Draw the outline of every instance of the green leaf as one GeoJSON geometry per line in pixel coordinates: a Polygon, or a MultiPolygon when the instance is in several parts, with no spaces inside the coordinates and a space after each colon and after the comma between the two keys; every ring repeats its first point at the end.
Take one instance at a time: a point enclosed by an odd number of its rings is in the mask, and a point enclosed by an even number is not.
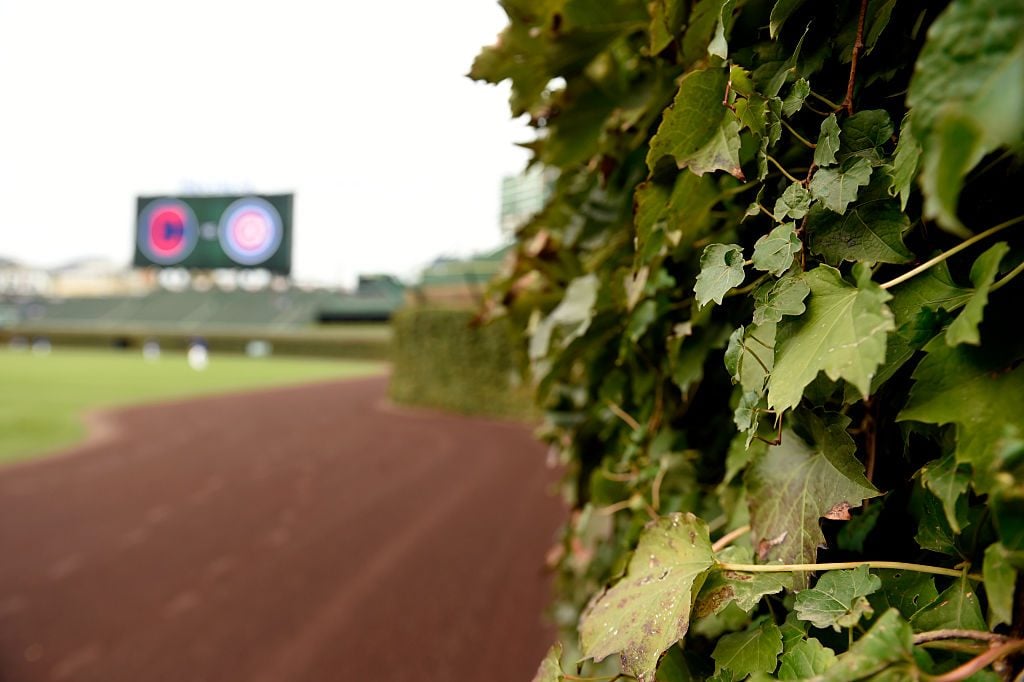
{"type": "Polygon", "coordinates": [[[649,5],[651,13],[651,20],[649,28],[651,54],[655,55],[661,52],[672,43],[686,19],[688,3],[681,0],[653,0],[649,5]]]}
{"type": "MultiPolygon", "coordinates": [[[[755,269],[769,272],[778,277],[782,276],[792,265],[795,254],[799,253],[802,247],[802,243],[796,233],[796,223],[788,222],[779,225],[756,241],[752,258],[752,264],[755,269]]],[[[742,250],[739,257],[742,259],[742,250]]]]}
{"type": "Polygon", "coordinates": [[[889,23],[891,14],[897,0],[874,0],[868,8],[868,20],[866,28],[864,41],[865,45],[865,55],[871,54],[881,34],[889,23]]]}
{"type": "Polygon", "coordinates": [[[788,118],[792,116],[802,108],[804,102],[810,93],[810,86],[807,80],[803,78],[799,78],[793,85],[783,102],[782,109],[783,114],[788,118]]]}
{"type": "Polygon", "coordinates": [[[807,680],[825,672],[835,663],[836,657],[833,650],[824,646],[815,638],[802,639],[781,657],[778,674],[778,680],[807,680]]]}
{"type": "Polygon", "coordinates": [[[912,182],[916,178],[919,167],[922,150],[911,129],[911,113],[907,112],[903,120],[894,156],[892,180],[890,191],[891,196],[899,196],[901,210],[905,210],[911,192],[912,182]]]}
{"type": "Polygon", "coordinates": [[[854,156],[843,162],[839,168],[820,168],[812,177],[809,187],[812,196],[822,202],[824,206],[840,214],[845,212],[848,205],[856,199],[860,187],[866,186],[869,182],[872,171],[872,165],[870,160],[854,156]]]}
{"type": "Polygon", "coordinates": [[[1024,365],[1017,364],[1023,352],[1012,331],[1002,334],[993,334],[992,342],[982,349],[964,345],[950,347],[937,337],[925,347],[927,354],[913,374],[915,382],[906,405],[897,419],[939,424],[955,423],[957,438],[956,461],[971,464],[974,473],[972,484],[979,493],[989,493],[994,483],[995,469],[1005,445],[1021,437],[1024,423],[1024,401],[1008,400],[1007,396],[1024,396],[1024,365]]]}
{"type": "Polygon", "coordinates": [[[690,622],[691,595],[696,582],[714,563],[707,526],[693,515],[676,513],[650,523],[641,535],[635,552],[630,560],[625,577],[592,601],[581,618],[579,627],[583,656],[599,661],[612,654],[620,654],[623,672],[638,678],[642,682],[653,682],[657,661],[661,654],[685,636],[690,622]]]}
{"type": "Polygon", "coordinates": [[[859,269],[857,286],[850,285],[842,279],[838,270],[822,265],[802,275],[811,292],[807,312],[800,317],[780,322],[774,367],[769,383],[769,406],[781,411],[798,405],[804,389],[822,370],[832,380],[845,379],[866,395],[870,389],[872,376],[885,358],[886,333],[894,328],[892,313],[885,304],[891,296],[869,279],[870,275],[865,269],[859,269]]]}
{"type": "Polygon", "coordinates": [[[771,12],[769,25],[771,38],[775,40],[782,26],[786,21],[806,0],[777,0],[771,12]]]}
{"type": "Polygon", "coordinates": [[[893,263],[905,263],[913,259],[913,255],[904,244],[902,236],[910,226],[910,221],[900,210],[896,201],[888,198],[868,200],[854,205],[847,213],[840,215],[818,206],[811,209],[806,227],[811,252],[822,256],[830,263],[838,264],[845,260],[854,261],[893,263]]]}
{"type": "Polygon", "coordinates": [[[776,202],[773,213],[776,220],[781,221],[787,218],[800,219],[807,214],[812,198],[809,192],[799,183],[791,183],[776,202]]]}
{"type": "Polygon", "coordinates": [[[794,608],[800,619],[811,622],[814,626],[822,629],[832,627],[837,633],[843,628],[851,628],[859,622],[862,616],[870,617],[874,612],[866,597],[875,592],[882,586],[880,578],[871,574],[866,565],[862,565],[852,570],[828,571],[821,576],[813,588],[801,591],[796,596],[794,608]]]}
{"type": "Polygon", "coordinates": [[[678,168],[687,168],[697,176],[722,169],[743,180],[738,155],[740,146],[739,120],[722,104],[728,79],[728,70],[723,68],[709,68],[690,72],[681,79],[678,93],[672,105],[667,109],[655,135],[651,140],[647,160],[648,167],[653,171],[659,160],[667,155],[673,157],[678,168]]]}
{"type": "Polygon", "coordinates": [[[970,477],[965,473],[958,471],[958,466],[954,456],[950,455],[930,463],[919,469],[923,484],[942,502],[944,512],[951,529],[956,533],[961,532],[961,526],[957,511],[957,504],[962,495],[966,493],[970,483],[970,477]]]}
{"type": "Polygon", "coordinates": [[[1001,624],[1011,624],[1013,619],[1013,602],[1015,585],[1017,580],[1017,571],[1009,560],[1008,552],[1002,545],[995,543],[985,549],[982,572],[989,609],[988,627],[993,628],[1001,624]]]}
{"type": "Polygon", "coordinates": [[[841,527],[837,536],[837,545],[839,549],[861,553],[864,549],[864,544],[876,526],[884,504],[879,500],[876,504],[865,507],[861,513],[855,515],[851,514],[851,519],[841,527]]]}
{"type": "Polygon", "coordinates": [[[814,161],[821,169],[836,163],[836,155],[840,147],[840,129],[834,112],[822,122],[818,139],[814,154],[814,161]]]}
{"type": "Polygon", "coordinates": [[[946,334],[946,343],[952,346],[965,343],[979,346],[981,342],[978,327],[982,320],[990,289],[999,271],[1000,262],[1010,249],[1006,242],[999,242],[991,247],[978,257],[972,267],[970,277],[975,289],[960,315],[950,324],[946,334]]]}
{"type": "Polygon", "coordinates": [[[701,270],[696,279],[694,290],[700,308],[713,300],[720,305],[726,292],[743,282],[744,277],[744,261],[742,247],[734,244],[725,244],[713,243],[705,247],[700,260],[701,270]]]}
{"type": "Polygon", "coordinates": [[[765,382],[772,370],[774,363],[774,350],[776,327],[775,323],[767,322],[760,325],[752,325],[748,328],[740,327],[730,336],[724,359],[724,363],[734,382],[740,384],[745,391],[753,391],[763,395],[765,382]]]}
{"type": "Polygon", "coordinates": [[[553,332],[558,328],[564,331],[562,339],[563,346],[586,333],[592,319],[597,298],[597,293],[600,283],[595,274],[589,274],[572,280],[567,287],[562,301],[537,327],[531,334],[529,352],[531,359],[541,358],[547,354],[553,332]]]}
{"type": "MultiPolygon", "coordinates": [[[[722,12],[722,8],[726,0],[699,0],[692,7],[685,31],[682,35],[682,66],[690,66],[707,58],[709,45],[717,28],[722,12]]],[[[678,34],[674,34],[672,38],[676,38],[678,34]]]]}
{"type": "Polygon", "coordinates": [[[656,302],[650,298],[641,303],[631,314],[628,321],[625,334],[627,339],[634,344],[640,340],[657,317],[658,313],[658,307],[656,302]]]}
{"type": "Polygon", "coordinates": [[[806,308],[803,302],[811,290],[804,280],[802,274],[785,276],[773,282],[767,283],[758,288],[755,294],[755,305],[753,317],[753,324],[758,325],[768,322],[779,322],[784,315],[797,316],[803,314],[806,308]]]}
{"type": "MultiPolygon", "coordinates": [[[[839,415],[827,415],[824,419],[807,412],[802,416],[803,436],[784,428],[781,444],[770,448],[748,467],[745,479],[748,489],[751,523],[759,559],[792,563],[815,563],[818,548],[826,543],[818,521],[823,517],[847,519],[849,508],[860,506],[865,498],[877,497],[878,493],[863,474],[863,466],[854,456],[855,444],[846,431],[849,419],[839,415]]],[[[796,588],[806,581],[806,575],[797,574],[796,588]]]]}
{"type": "Polygon", "coordinates": [[[761,402],[762,394],[754,391],[746,391],[742,395],[739,403],[734,412],[734,423],[736,424],[738,431],[748,433],[751,439],[756,433],[757,421],[757,411],[761,402]]]}
{"type": "Polygon", "coordinates": [[[919,631],[947,629],[987,630],[978,601],[977,595],[971,587],[968,579],[965,575],[940,594],[936,602],[920,612],[911,620],[914,628],[919,631]]]}
{"type": "MultiPolygon", "coordinates": [[[[775,594],[792,587],[792,574],[784,573],[741,573],[714,568],[709,574],[696,599],[693,613],[695,617],[702,618],[720,613],[731,603],[746,612],[750,612],[757,606],[765,595],[775,594]]],[[[718,561],[725,563],[751,563],[753,559],[752,550],[738,546],[730,546],[718,553],[718,561]]]]}
{"type": "Polygon", "coordinates": [[[555,643],[549,650],[547,654],[541,663],[532,681],[533,682],[561,682],[565,679],[561,669],[560,661],[562,653],[562,647],[561,643],[555,643]]]}
{"type": "Polygon", "coordinates": [[[710,176],[699,177],[689,173],[679,173],[670,188],[653,182],[642,183],[637,189],[635,195],[636,210],[635,219],[637,252],[650,260],[650,246],[658,232],[664,234],[666,241],[674,247],[682,245],[686,247],[706,232],[711,222],[709,213],[722,196],[710,176]]]}
{"type": "Polygon", "coordinates": [[[719,639],[711,657],[716,661],[716,670],[727,669],[738,675],[740,679],[757,672],[769,673],[774,671],[777,665],[779,654],[783,652],[782,635],[778,627],[768,619],[761,619],[748,627],[745,631],[726,635],[719,639]]]}
{"type": "Polygon", "coordinates": [[[886,569],[875,571],[882,583],[880,591],[872,595],[871,601],[877,610],[882,611],[891,608],[897,608],[902,616],[908,620],[937,600],[939,596],[935,586],[934,576],[914,571],[905,571],[886,569]]]}
{"type": "Polygon", "coordinates": [[[835,663],[819,677],[814,679],[821,682],[850,682],[867,678],[895,664],[902,663],[913,665],[912,643],[913,631],[894,608],[880,616],[868,632],[856,641],[849,651],[837,657],[835,663]]]}
{"type": "Polygon", "coordinates": [[[1019,143],[1024,132],[1024,7],[1016,0],[953,0],[931,25],[926,42],[918,58],[907,96],[907,103],[914,113],[913,132],[923,150],[924,166],[921,178],[925,216],[936,220],[941,227],[961,236],[968,234],[957,217],[956,206],[963,176],[988,153],[1002,146],[1019,143]]]}
{"type": "Polygon", "coordinates": [[[848,118],[843,122],[839,156],[843,160],[851,156],[861,157],[867,159],[873,163],[879,162],[882,156],[880,149],[890,140],[894,130],[889,114],[883,110],[861,110],[848,118]]]}
{"type": "Polygon", "coordinates": [[[728,58],[728,50],[727,35],[731,30],[733,19],[733,13],[736,4],[736,0],[726,0],[722,4],[718,20],[716,23],[714,35],[708,46],[708,55],[716,56],[724,60],[728,58]]]}

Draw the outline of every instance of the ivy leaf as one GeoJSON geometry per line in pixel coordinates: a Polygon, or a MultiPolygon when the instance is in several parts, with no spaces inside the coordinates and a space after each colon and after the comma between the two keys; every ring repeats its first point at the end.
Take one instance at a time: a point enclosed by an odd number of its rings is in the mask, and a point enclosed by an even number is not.
{"type": "Polygon", "coordinates": [[[1010,562],[1008,553],[1004,547],[997,542],[986,548],[984,555],[982,572],[989,609],[989,627],[993,629],[1000,624],[1011,624],[1013,619],[1013,602],[1015,585],[1017,580],[1017,571],[1010,562]]]}
{"type": "Polygon", "coordinates": [[[651,12],[651,20],[649,29],[650,41],[650,53],[655,56],[671,44],[686,18],[688,4],[682,0],[659,0],[649,4],[651,12]]]}
{"type": "Polygon", "coordinates": [[[822,265],[802,275],[811,292],[806,313],[797,318],[780,322],[774,367],[769,383],[769,406],[780,411],[794,407],[799,403],[805,387],[823,370],[832,381],[843,378],[866,395],[870,389],[872,376],[885,357],[886,335],[894,326],[892,313],[885,304],[891,296],[870,280],[870,273],[859,265],[854,268],[858,278],[857,286],[850,285],[842,279],[838,270],[822,265]]]}
{"type": "Polygon", "coordinates": [[[738,431],[748,434],[748,444],[756,433],[758,421],[757,418],[757,411],[762,399],[762,394],[754,391],[747,391],[742,394],[740,401],[734,412],[734,423],[736,424],[738,431]]]}
{"type": "MultiPolygon", "coordinates": [[[[750,612],[757,606],[765,595],[775,594],[792,587],[792,574],[784,573],[741,573],[714,568],[709,574],[698,595],[694,607],[693,615],[699,619],[721,613],[730,604],[734,604],[745,612],[750,612]]],[[[725,563],[750,563],[754,560],[751,549],[733,545],[718,553],[718,561],[725,563]]]]}
{"type": "Polygon", "coordinates": [[[837,168],[820,168],[812,177],[809,187],[812,196],[822,202],[824,206],[840,214],[845,212],[848,205],[856,199],[860,187],[866,186],[869,182],[872,170],[871,160],[854,156],[846,160],[837,168]]]}
{"type": "Polygon", "coordinates": [[[804,300],[811,291],[801,274],[785,276],[773,282],[767,283],[758,288],[755,294],[755,305],[753,317],[753,324],[758,325],[768,322],[779,322],[784,315],[797,316],[803,314],[806,309],[804,300]]]}
{"type": "Polygon", "coordinates": [[[840,158],[844,160],[852,156],[862,157],[874,163],[878,163],[881,159],[880,149],[892,136],[894,129],[888,113],[883,110],[860,110],[845,120],[842,126],[842,133],[839,154],[840,158]]]}
{"type": "Polygon", "coordinates": [[[547,355],[552,334],[557,329],[565,330],[562,341],[563,345],[567,345],[573,340],[585,334],[593,317],[600,282],[595,274],[589,274],[572,280],[567,287],[562,301],[534,330],[530,339],[529,354],[532,359],[537,359],[547,355]]]}
{"type": "Polygon", "coordinates": [[[980,609],[977,596],[971,587],[967,577],[965,575],[939,595],[937,601],[917,614],[911,621],[915,629],[923,631],[952,628],[953,629],[986,630],[986,625],[980,609]]]}
{"type": "Polygon", "coordinates": [[[731,30],[733,22],[733,12],[736,4],[736,0],[726,0],[722,4],[718,19],[716,23],[715,32],[708,46],[708,54],[719,57],[724,60],[728,58],[728,50],[727,35],[731,30]]]}
{"type": "Polygon", "coordinates": [[[771,38],[775,40],[785,21],[807,0],[777,0],[771,12],[769,25],[771,38]]]}
{"type": "Polygon", "coordinates": [[[800,619],[811,622],[814,626],[822,629],[832,627],[837,633],[843,628],[851,628],[859,622],[862,616],[870,617],[874,612],[866,597],[881,588],[881,581],[879,577],[871,574],[866,565],[862,565],[852,570],[828,571],[821,576],[813,588],[801,591],[796,596],[794,608],[800,619]]]}
{"type": "MultiPolygon", "coordinates": [[[[767,449],[767,453],[753,462],[746,474],[751,522],[759,559],[795,563],[814,563],[818,549],[826,543],[819,524],[820,517],[843,518],[851,507],[859,507],[864,499],[877,496],[878,492],[863,475],[863,466],[854,456],[855,444],[846,431],[850,419],[834,414],[822,418],[810,413],[803,413],[801,422],[804,438],[787,428],[783,431],[781,444],[767,449]]],[[[798,588],[807,581],[805,575],[797,573],[794,586],[798,588]]]]}
{"type": "Polygon", "coordinates": [[[848,682],[865,679],[895,664],[903,663],[913,665],[912,642],[913,632],[909,624],[903,620],[895,609],[891,609],[880,616],[868,632],[854,643],[850,650],[838,657],[833,665],[815,680],[822,682],[848,682]]]}
{"type": "Polygon", "coordinates": [[[696,582],[714,563],[707,526],[692,514],[674,513],[649,524],[641,535],[635,552],[630,560],[625,577],[592,601],[583,614],[579,626],[583,656],[599,661],[612,654],[620,654],[622,671],[644,682],[653,682],[658,659],[662,653],[685,636],[690,623],[691,594],[696,582]]]}
{"type": "Polygon", "coordinates": [[[925,486],[941,501],[946,518],[952,530],[956,533],[962,531],[957,511],[957,503],[960,498],[968,489],[970,482],[970,478],[966,473],[958,472],[958,465],[953,455],[949,455],[939,460],[929,463],[920,469],[921,479],[925,486]]]}
{"type": "Polygon", "coordinates": [[[836,656],[833,650],[824,646],[815,638],[807,638],[799,641],[781,657],[778,674],[778,680],[806,680],[826,672],[835,662],[836,656]]]}
{"type": "Polygon", "coordinates": [[[799,183],[791,183],[776,202],[773,213],[776,220],[781,221],[787,218],[800,219],[807,214],[812,198],[809,192],[799,183]]]}
{"type": "Polygon", "coordinates": [[[840,130],[835,113],[831,114],[822,122],[818,139],[814,154],[814,161],[820,168],[824,168],[836,163],[836,155],[840,146],[840,130]]]}
{"type": "Polygon", "coordinates": [[[712,300],[721,305],[724,294],[744,280],[744,261],[742,247],[734,244],[725,244],[713,243],[705,247],[700,260],[701,270],[696,279],[694,290],[699,307],[703,307],[712,300]]]}
{"type": "Polygon", "coordinates": [[[999,242],[988,249],[977,258],[971,269],[970,277],[975,289],[960,315],[950,324],[946,334],[946,343],[952,346],[964,343],[980,346],[980,337],[978,326],[982,321],[984,310],[988,300],[988,293],[998,273],[1001,260],[1010,250],[1007,242],[999,242]]]}
{"type": "Polygon", "coordinates": [[[653,171],[659,160],[665,156],[674,157],[678,169],[687,168],[697,176],[722,169],[743,180],[738,155],[740,144],[738,120],[722,103],[729,76],[726,68],[710,68],[691,71],[683,77],[674,102],[666,111],[655,135],[651,140],[647,161],[648,167],[653,171]]]}
{"type": "Polygon", "coordinates": [[[912,183],[916,176],[920,165],[921,148],[911,129],[911,113],[907,112],[903,120],[894,156],[892,178],[890,192],[891,196],[899,196],[901,210],[905,210],[910,196],[912,183]]]}
{"type": "Polygon", "coordinates": [[[882,582],[881,590],[873,595],[871,600],[876,609],[882,611],[892,608],[898,609],[902,616],[908,620],[933,603],[939,596],[935,586],[934,577],[928,574],[909,571],[883,569],[876,572],[882,582]]]}
{"type": "Polygon", "coordinates": [[[562,646],[559,641],[551,647],[545,657],[542,661],[532,681],[533,682],[561,682],[565,679],[561,669],[560,661],[562,653],[562,646]]]}
{"type": "MultiPolygon", "coordinates": [[[[769,272],[777,277],[782,276],[792,265],[795,254],[799,253],[802,247],[802,243],[796,233],[796,223],[789,222],[778,225],[767,234],[759,238],[755,244],[752,259],[753,268],[769,272]]],[[[742,251],[740,251],[740,259],[742,259],[742,251]]]]}
{"type": "Polygon", "coordinates": [[[783,102],[782,107],[782,113],[788,118],[792,116],[800,110],[810,93],[810,86],[807,80],[803,78],[799,78],[793,85],[783,102]]]}
{"type": "Polygon", "coordinates": [[[758,672],[769,673],[774,671],[777,665],[779,655],[783,650],[781,629],[768,619],[764,618],[754,622],[745,631],[722,636],[711,655],[716,664],[716,670],[727,669],[737,675],[737,680],[758,672]]]}
{"type": "Polygon", "coordinates": [[[1018,143],[1024,133],[1024,7],[1016,0],[954,0],[934,21],[928,31],[928,38],[917,60],[907,95],[907,103],[914,112],[914,134],[923,149],[924,166],[921,178],[925,216],[934,219],[945,229],[961,236],[968,235],[955,213],[962,177],[988,153],[1002,146],[1018,143]]]}
{"type": "Polygon", "coordinates": [[[730,336],[724,359],[724,363],[734,382],[740,384],[745,391],[753,391],[763,395],[765,382],[772,371],[774,363],[774,347],[776,335],[776,324],[768,322],[760,325],[752,325],[748,328],[740,327],[730,336]]]}
{"type": "Polygon", "coordinates": [[[806,227],[810,250],[834,264],[849,261],[896,263],[905,263],[913,259],[913,255],[904,244],[902,235],[910,226],[910,221],[899,209],[896,200],[887,199],[874,199],[856,204],[846,214],[839,215],[818,205],[811,209],[806,227]]]}
{"type": "Polygon", "coordinates": [[[699,177],[689,173],[679,173],[670,188],[651,181],[640,184],[635,194],[636,251],[645,261],[650,259],[650,244],[655,241],[655,234],[661,232],[672,246],[688,245],[704,234],[710,224],[710,211],[720,199],[720,193],[710,176],[699,177]]]}
{"type": "Polygon", "coordinates": [[[981,494],[989,492],[994,484],[995,468],[1005,444],[1021,437],[1024,420],[1024,400],[1006,400],[1006,396],[1024,396],[1024,366],[1017,363],[1023,352],[1011,328],[1000,334],[998,329],[993,329],[992,340],[984,349],[964,345],[950,347],[937,337],[924,347],[927,353],[913,374],[914,383],[907,404],[897,417],[899,421],[911,420],[938,424],[955,423],[957,439],[956,462],[971,464],[973,470],[972,485],[981,494]]]}

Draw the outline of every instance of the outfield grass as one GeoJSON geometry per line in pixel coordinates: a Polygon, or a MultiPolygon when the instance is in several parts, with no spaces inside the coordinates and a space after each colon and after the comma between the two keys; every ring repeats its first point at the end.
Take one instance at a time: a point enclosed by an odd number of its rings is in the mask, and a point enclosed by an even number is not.
{"type": "Polygon", "coordinates": [[[147,362],[136,352],[65,350],[58,348],[48,355],[37,355],[24,351],[0,350],[0,464],[42,455],[78,442],[85,436],[84,413],[97,408],[131,405],[159,400],[348,377],[366,376],[384,372],[385,364],[365,361],[272,358],[252,359],[243,356],[213,355],[206,371],[198,372],[189,369],[183,354],[164,354],[159,360],[147,362]]]}

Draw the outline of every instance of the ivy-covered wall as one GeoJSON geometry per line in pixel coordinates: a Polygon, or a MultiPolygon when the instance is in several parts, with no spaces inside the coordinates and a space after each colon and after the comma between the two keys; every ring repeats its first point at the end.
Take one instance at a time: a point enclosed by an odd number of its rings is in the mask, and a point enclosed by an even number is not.
{"type": "Polygon", "coordinates": [[[546,426],[543,432],[566,466],[571,517],[557,561],[560,640],[540,667],[536,680],[691,680],[1024,680],[1024,349],[1018,315],[1024,288],[1024,2],[1012,0],[501,0],[510,22],[495,45],[483,50],[471,68],[473,78],[511,84],[511,113],[537,128],[533,160],[559,173],[549,204],[517,234],[515,261],[487,313],[512,320],[522,332],[546,426]]]}
{"type": "Polygon", "coordinates": [[[522,351],[516,343],[508,322],[504,320],[482,326],[474,322],[475,314],[473,310],[409,306],[399,311],[392,320],[394,334],[392,347],[393,369],[390,386],[390,396],[396,403],[450,410],[467,414],[522,418],[534,414],[529,392],[519,378],[522,365],[522,351]]]}

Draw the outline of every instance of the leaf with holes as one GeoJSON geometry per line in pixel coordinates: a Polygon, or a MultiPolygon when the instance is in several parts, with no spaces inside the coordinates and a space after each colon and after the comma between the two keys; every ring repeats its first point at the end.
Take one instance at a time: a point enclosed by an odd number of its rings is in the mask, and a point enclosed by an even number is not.
{"type": "MultiPolygon", "coordinates": [[[[879,494],[865,477],[863,466],[854,456],[855,444],[846,431],[850,419],[836,414],[821,416],[806,412],[797,415],[800,433],[784,428],[781,443],[769,449],[748,467],[745,479],[748,488],[750,517],[758,558],[762,561],[780,561],[784,563],[815,563],[818,549],[826,544],[820,525],[820,518],[848,518],[850,508],[860,506],[863,500],[879,494]]],[[[806,574],[796,574],[795,588],[806,584],[806,574]]]]}
{"type": "Polygon", "coordinates": [[[620,654],[622,670],[644,682],[652,682],[658,659],[663,652],[684,637],[689,627],[692,593],[714,562],[707,526],[691,514],[676,513],[651,523],[643,532],[624,578],[593,600],[582,615],[579,626],[583,656],[599,661],[612,654],[620,654]]]}

